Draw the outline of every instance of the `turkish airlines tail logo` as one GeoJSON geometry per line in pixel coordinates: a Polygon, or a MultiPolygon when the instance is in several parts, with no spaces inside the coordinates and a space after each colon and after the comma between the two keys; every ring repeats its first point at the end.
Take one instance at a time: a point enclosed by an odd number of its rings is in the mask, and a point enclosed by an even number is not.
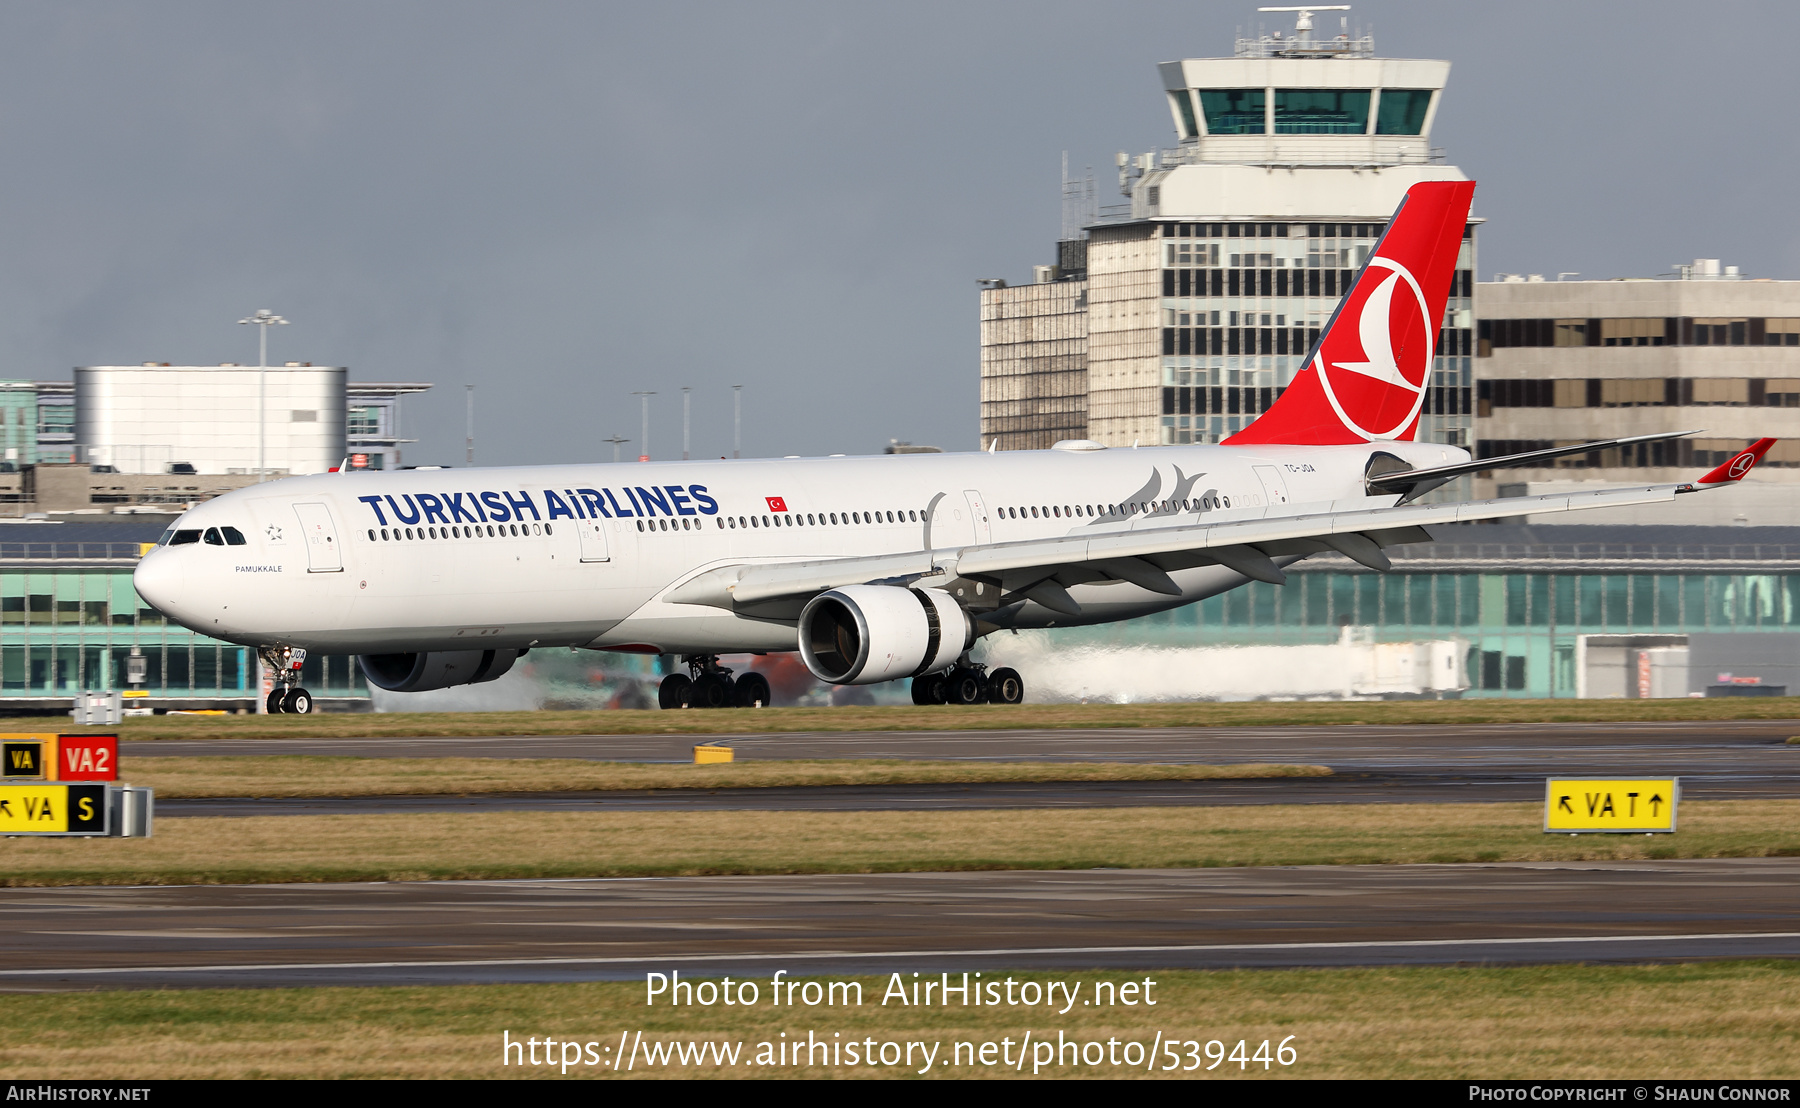
{"type": "Polygon", "coordinates": [[[1413,439],[1426,394],[1434,351],[1467,221],[1475,182],[1428,182],[1410,188],[1387,229],[1329,321],[1307,363],[1274,405],[1243,431],[1225,440],[1226,445],[1278,444],[1323,445],[1413,439]]]}

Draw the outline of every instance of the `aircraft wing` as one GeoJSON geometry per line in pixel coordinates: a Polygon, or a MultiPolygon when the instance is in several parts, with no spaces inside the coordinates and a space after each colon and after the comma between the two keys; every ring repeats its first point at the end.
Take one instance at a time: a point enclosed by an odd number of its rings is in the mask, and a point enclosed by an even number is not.
{"type": "Polygon", "coordinates": [[[1764,438],[1694,483],[1613,487],[1601,490],[1454,503],[1369,505],[1368,499],[1320,504],[1316,510],[1256,519],[1177,525],[868,557],[724,567],[703,573],[677,586],[665,597],[669,602],[733,608],[801,598],[848,584],[881,583],[930,586],[959,579],[993,584],[1002,592],[1001,604],[1024,598],[1072,615],[1081,610],[1065,591],[1071,584],[1120,579],[1169,596],[1180,594],[1168,571],[1217,563],[1257,580],[1281,583],[1286,579],[1273,559],[1335,550],[1376,571],[1391,569],[1382,547],[1430,540],[1427,525],[1668,502],[1676,497],[1735,483],[1776,441],[1764,438]]]}

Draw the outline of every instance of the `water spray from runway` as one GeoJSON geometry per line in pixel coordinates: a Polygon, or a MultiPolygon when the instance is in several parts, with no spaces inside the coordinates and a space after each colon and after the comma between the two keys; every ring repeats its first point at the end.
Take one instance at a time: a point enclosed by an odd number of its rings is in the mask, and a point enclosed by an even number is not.
{"type": "Polygon", "coordinates": [[[1345,627],[1337,642],[1289,645],[1205,646],[1066,645],[1050,632],[1026,632],[993,636],[983,642],[981,657],[990,667],[1011,666],[1024,676],[1027,703],[1130,703],[1266,699],[1343,699],[1400,695],[1429,695],[1467,687],[1462,675],[1465,644],[1459,640],[1378,643],[1363,629],[1345,627]]]}

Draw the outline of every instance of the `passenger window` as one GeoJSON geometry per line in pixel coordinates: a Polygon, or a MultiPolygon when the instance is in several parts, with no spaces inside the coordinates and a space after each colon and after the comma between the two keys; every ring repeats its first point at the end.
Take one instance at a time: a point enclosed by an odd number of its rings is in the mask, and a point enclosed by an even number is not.
{"type": "Polygon", "coordinates": [[[209,545],[224,545],[224,540],[217,528],[209,528],[204,531],[203,541],[209,545]]]}
{"type": "Polygon", "coordinates": [[[168,545],[180,545],[196,543],[200,541],[201,531],[197,529],[173,531],[168,545]]]}

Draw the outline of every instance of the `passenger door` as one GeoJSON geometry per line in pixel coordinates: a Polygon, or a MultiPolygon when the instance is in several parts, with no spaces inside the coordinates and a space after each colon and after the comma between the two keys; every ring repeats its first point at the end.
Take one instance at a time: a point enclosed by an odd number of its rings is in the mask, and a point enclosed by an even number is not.
{"type": "Polygon", "coordinates": [[[309,573],[341,572],[343,568],[341,552],[336,539],[335,527],[327,505],[320,503],[303,503],[294,505],[294,510],[299,519],[308,557],[309,573]]]}
{"type": "Polygon", "coordinates": [[[584,563],[609,561],[609,552],[607,540],[604,531],[604,520],[596,518],[586,519],[575,523],[580,545],[580,561],[584,563]]]}

